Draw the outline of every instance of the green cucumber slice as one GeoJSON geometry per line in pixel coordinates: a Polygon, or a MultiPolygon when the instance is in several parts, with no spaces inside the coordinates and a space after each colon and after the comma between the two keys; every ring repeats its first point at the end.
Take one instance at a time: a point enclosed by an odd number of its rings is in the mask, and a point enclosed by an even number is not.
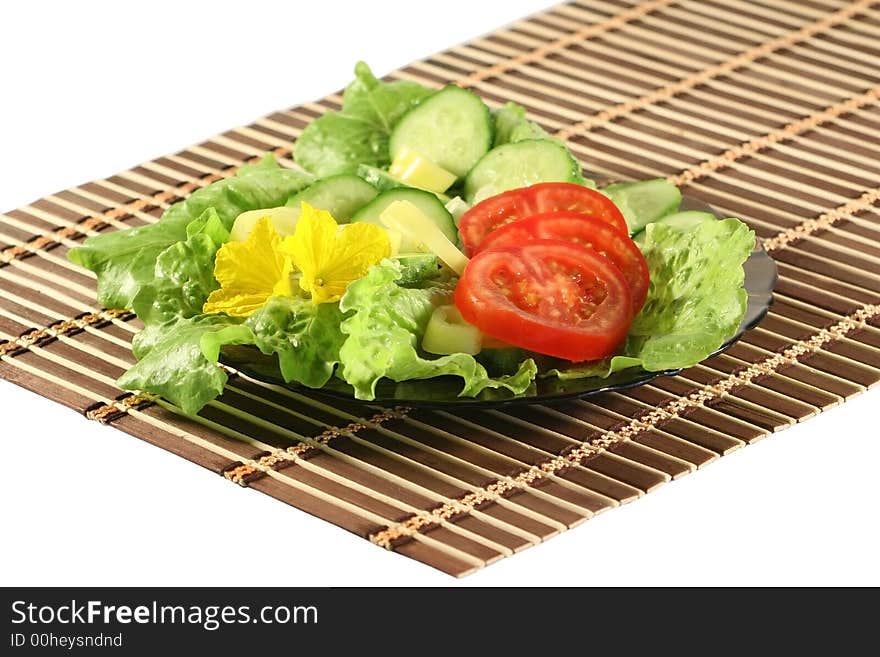
{"type": "Polygon", "coordinates": [[[542,182],[567,182],[583,184],[580,164],[575,160],[564,145],[557,141],[544,139],[532,139],[505,144],[489,151],[472,169],[465,180],[464,196],[466,201],[473,203],[502,192],[542,182]]]}
{"type": "Polygon", "coordinates": [[[478,328],[466,322],[454,305],[444,305],[436,308],[431,315],[422,338],[421,347],[426,352],[439,355],[462,353],[473,355],[480,353],[482,338],[482,334],[478,328]]]}
{"type": "MultiPolygon", "coordinates": [[[[452,217],[443,204],[433,193],[413,188],[399,187],[382,193],[354,214],[352,221],[364,221],[384,227],[380,219],[381,214],[395,201],[408,201],[414,205],[437,225],[440,229],[453,244],[458,244],[459,238],[458,233],[452,217]]],[[[405,237],[400,247],[400,252],[418,252],[418,244],[412,244],[405,237]]]]}
{"type": "Polygon", "coordinates": [[[665,216],[678,210],[681,200],[681,192],[676,186],[664,179],[652,179],[643,181],[611,184],[599,190],[613,201],[621,211],[627,222],[631,235],[638,233],[648,224],[656,221],[665,216]]]}
{"type": "Polygon", "coordinates": [[[352,174],[340,174],[319,180],[300,192],[289,198],[285,205],[299,209],[303,200],[316,208],[328,211],[338,223],[346,223],[350,221],[355,212],[367,204],[379,194],[378,190],[360,177],[352,174]]]}
{"type": "Polygon", "coordinates": [[[401,277],[396,281],[399,285],[404,286],[417,284],[437,277],[442,269],[439,260],[436,255],[427,253],[402,253],[393,257],[401,264],[401,277]]]}
{"type": "Polygon", "coordinates": [[[368,165],[362,164],[358,166],[357,175],[365,181],[373,186],[380,192],[386,191],[406,185],[383,169],[368,165]]]}
{"type": "Polygon", "coordinates": [[[491,147],[492,139],[492,119],[488,108],[479,97],[472,92],[456,86],[450,85],[431,95],[405,114],[393,128],[389,144],[391,160],[395,159],[403,148],[407,147],[426,157],[444,169],[462,178],[491,147]]]}

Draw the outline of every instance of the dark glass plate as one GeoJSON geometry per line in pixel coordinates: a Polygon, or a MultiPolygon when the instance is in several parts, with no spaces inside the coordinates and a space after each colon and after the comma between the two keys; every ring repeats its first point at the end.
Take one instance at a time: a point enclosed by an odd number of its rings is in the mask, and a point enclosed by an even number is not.
{"type": "MultiPolygon", "coordinates": [[[[555,378],[537,379],[535,385],[523,395],[515,396],[505,390],[486,390],[476,397],[458,397],[462,386],[460,378],[449,376],[397,383],[383,378],[376,386],[376,400],[367,403],[376,405],[429,407],[454,406],[489,407],[509,404],[544,403],[596,395],[605,392],[622,390],[644,384],[659,377],[678,374],[681,370],[649,372],[636,367],[615,373],[607,378],[591,378],[563,381],[555,378]]],[[[297,384],[285,383],[278,368],[276,357],[264,355],[253,346],[230,346],[223,349],[220,361],[253,378],[284,386],[296,391],[354,402],[353,388],[343,381],[333,377],[322,389],[306,388],[297,384]]],[[[759,244],[745,264],[745,287],[749,296],[746,312],[736,334],[726,341],[713,355],[723,352],[763,319],[773,302],[773,291],[777,278],[777,269],[774,261],[759,244]]],[[[712,210],[698,200],[684,199],[681,209],[712,210]]]]}

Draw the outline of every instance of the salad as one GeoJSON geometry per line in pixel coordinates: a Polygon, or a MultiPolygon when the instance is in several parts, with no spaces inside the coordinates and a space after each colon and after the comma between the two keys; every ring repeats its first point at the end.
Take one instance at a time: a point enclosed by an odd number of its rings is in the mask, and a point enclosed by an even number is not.
{"type": "Polygon", "coordinates": [[[680,190],[663,179],[609,184],[597,190],[565,145],[526,118],[525,109],[511,102],[493,111],[473,92],[453,85],[435,91],[409,81],[381,82],[360,62],[339,111],[326,113],[307,126],[294,146],[297,169],[281,167],[271,155],[199,190],[168,209],[156,224],[93,236],[69,253],[73,261],[97,273],[99,302],[110,308],[132,309],[145,325],[132,342],[138,362],[118,380],[121,387],[160,395],[193,414],[222,392],[228,376],[217,362],[225,345],[250,345],[276,358],[284,380],[319,389],[335,377],[349,383],[357,400],[374,400],[377,381],[458,377],[462,396],[474,396],[491,387],[525,395],[538,377],[605,377],[625,367],[656,371],[692,366],[707,357],[735,332],[746,309],[743,264],[754,248],[755,234],[738,219],[679,209],[680,190]]]}

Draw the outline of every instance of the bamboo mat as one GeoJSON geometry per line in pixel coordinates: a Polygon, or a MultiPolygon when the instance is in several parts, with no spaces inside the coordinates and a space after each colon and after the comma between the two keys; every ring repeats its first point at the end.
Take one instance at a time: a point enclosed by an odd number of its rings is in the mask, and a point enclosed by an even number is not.
{"type": "Polygon", "coordinates": [[[339,94],[265,117],[177,153],[45,198],[1,216],[0,227],[0,376],[217,472],[236,484],[256,489],[386,547],[455,576],[462,576],[631,500],[722,456],[856,395],[880,381],[880,7],[874,2],[766,0],[654,1],[595,0],[565,4],[414,64],[390,75],[436,87],[451,81],[472,88],[494,107],[510,99],[524,105],[543,127],[567,139],[590,176],[617,178],[670,177],[683,191],[751,224],[779,265],[776,302],[769,316],[730,350],[682,373],[629,391],[555,405],[460,411],[385,409],[325,401],[233,374],[226,393],[193,421],[166,404],[119,391],[113,380],[133,362],[128,345],[139,323],[127,313],[96,308],[94,277],[67,262],[65,253],[89,234],[155,222],[168,205],[271,150],[289,165],[290,145],[308,121],[341,103],[339,94]]]}

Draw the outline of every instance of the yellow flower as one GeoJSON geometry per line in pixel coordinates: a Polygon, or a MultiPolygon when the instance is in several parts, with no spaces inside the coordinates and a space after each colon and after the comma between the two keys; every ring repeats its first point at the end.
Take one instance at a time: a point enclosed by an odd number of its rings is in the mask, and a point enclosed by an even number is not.
{"type": "Polygon", "coordinates": [[[339,300],[350,283],[364,276],[369,268],[392,253],[387,231],[376,225],[368,223],[357,223],[345,225],[339,230],[333,217],[326,211],[318,210],[303,201],[302,211],[293,235],[285,238],[281,245],[281,251],[291,256],[294,266],[301,271],[300,287],[310,294],[314,303],[333,302],[339,300]]]}
{"type": "Polygon", "coordinates": [[[246,241],[230,241],[221,246],[216,255],[214,274],[221,287],[210,294],[203,308],[204,313],[225,313],[230,316],[245,317],[260,309],[272,296],[290,296],[292,292],[290,277],[292,270],[291,260],[279,250],[281,239],[273,226],[269,217],[259,219],[246,241]]]}

